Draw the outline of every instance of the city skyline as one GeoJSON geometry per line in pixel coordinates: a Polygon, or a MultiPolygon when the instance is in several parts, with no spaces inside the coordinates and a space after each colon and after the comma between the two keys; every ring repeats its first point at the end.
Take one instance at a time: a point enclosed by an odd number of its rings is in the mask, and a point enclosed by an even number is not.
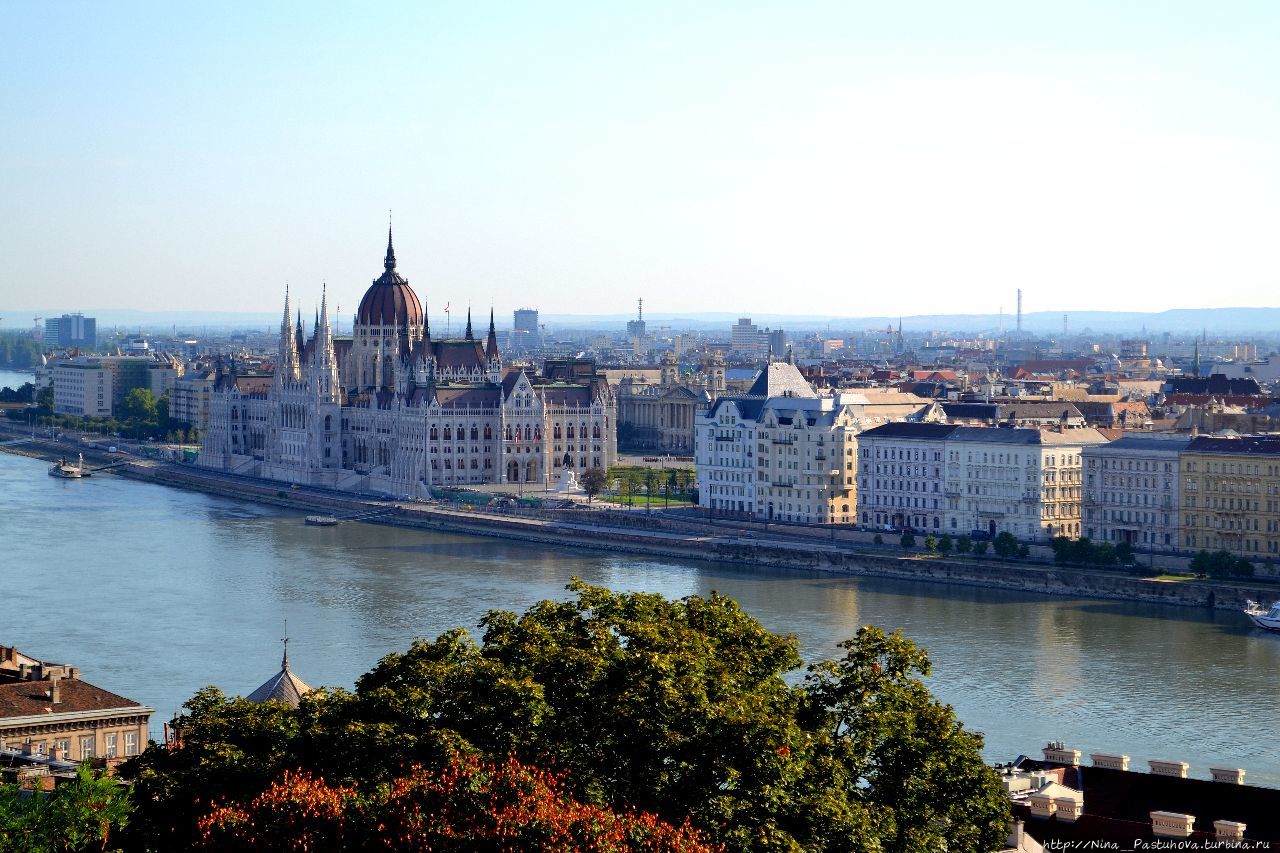
{"type": "Polygon", "coordinates": [[[294,6],[153,10],[137,4],[111,8],[8,6],[0,14],[23,39],[0,62],[11,85],[0,170],[14,200],[0,219],[0,314],[113,305],[272,311],[285,285],[351,307],[377,271],[388,208],[393,210],[401,268],[428,300],[444,292],[500,314],[531,303],[547,314],[624,314],[637,296],[686,314],[727,308],[748,315],[824,312],[837,316],[998,312],[1022,286],[1055,311],[1269,305],[1277,263],[1267,244],[1280,219],[1269,200],[1280,189],[1272,43],[1277,14],[1262,4],[1210,10],[1190,4],[1116,7],[1088,3],[1061,14],[1003,3],[958,9],[932,3],[915,10],[840,5],[653,7],[623,13],[570,5],[492,12],[395,4],[344,14],[294,6]]]}

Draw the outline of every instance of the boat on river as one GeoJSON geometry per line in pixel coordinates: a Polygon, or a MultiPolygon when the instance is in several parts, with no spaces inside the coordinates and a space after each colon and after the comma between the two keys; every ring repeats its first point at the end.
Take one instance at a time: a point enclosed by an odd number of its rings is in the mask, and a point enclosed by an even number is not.
{"type": "Polygon", "coordinates": [[[1247,600],[1244,612],[1256,626],[1273,631],[1280,631],[1280,601],[1273,603],[1269,609],[1252,600],[1247,600]]]}
{"type": "Polygon", "coordinates": [[[334,526],[338,524],[339,520],[333,516],[307,515],[304,520],[304,524],[312,526],[334,526]]]}
{"type": "Polygon", "coordinates": [[[83,456],[81,453],[78,465],[72,465],[64,456],[57,462],[50,466],[48,472],[50,476],[66,479],[77,479],[89,476],[91,472],[85,470],[83,462],[83,456]]]}

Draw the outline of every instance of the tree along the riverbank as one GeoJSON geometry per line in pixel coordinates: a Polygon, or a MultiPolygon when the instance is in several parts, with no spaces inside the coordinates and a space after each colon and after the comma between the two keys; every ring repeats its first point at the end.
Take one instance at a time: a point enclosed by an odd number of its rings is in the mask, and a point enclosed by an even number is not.
{"type": "Polygon", "coordinates": [[[135,777],[139,807],[129,841],[138,848],[181,849],[196,841],[191,830],[211,813],[210,800],[250,805],[290,770],[373,797],[412,773],[443,774],[465,757],[498,766],[509,759],[556,774],[567,798],[622,815],[638,810],[676,827],[686,820],[713,843],[731,850],[989,851],[1004,840],[1009,805],[998,778],[981,760],[981,736],[965,730],[950,707],[937,702],[920,679],[931,671],[927,655],[902,636],[867,627],[842,645],[843,656],[813,665],[802,679],[786,679],[802,665],[795,637],[773,635],[728,598],[691,596],[674,602],[654,594],[620,594],[574,581],[572,601],[538,603],[523,614],[495,611],[485,617],[480,645],[459,629],[387,657],[357,681],[355,691],[325,690],[308,695],[296,711],[277,704],[254,705],[207,688],[185,705],[181,749],[152,748],[123,768],[135,777]]]}
{"type": "Polygon", "coordinates": [[[16,332],[0,332],[0,368],[24,370],[33,368],[39,365],[42,352],[42,344],[27,334],[16,332]]]}
{"type": "Polygon", "coordinates": [[[1251,562],[1226,550],[1220,550],[1213,552],[1201,550],[1190,560],[1189,569],[1194,573],[1212,578],[1245,577],[1251,577],[1255,571],[1251,562]]]}
{"type": "Polygon", "coordinates": [[[178,443],[199,442],[199,432],[190,424],[170,418],[168,396],[155,397],[149,389],[137,388],[131,389],[122,402],[117,417],[99,417],[58,414],[53,411],[53,389],[49,387],[38,393],[34,410],[9,410],[7,414],[10,419],[24,421],[33,416],[38,426],[142,440],[172,441],[178,443]]]}

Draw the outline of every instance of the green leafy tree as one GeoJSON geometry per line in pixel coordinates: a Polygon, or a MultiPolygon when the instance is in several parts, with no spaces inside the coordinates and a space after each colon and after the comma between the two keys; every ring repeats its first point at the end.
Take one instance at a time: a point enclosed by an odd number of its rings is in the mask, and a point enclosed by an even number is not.
{"type": "Polygon", "coordinates": [[[37,393],[36,398],[37,409],[40,414],[46,416],[52,415],[54,408],[54,390],[51,384],[43,388],[37,393]]]}
{"type": "Polygon", "coordinates": [[[973,548],[973,541],[969,535],[960,535],[956,541],[956,551],[960,554],[967,554],[971,552],[973,548]]]}
{"type": "Polygon", "coordinates": [[[16,785],[0,785],[0,853],[61,853],[65,851],[106,850],[116,831],[128,824],[133,808],[130,790],[113,779],[95,774],[85,764],[78,769],[75,780],[57,785],[50,794],[22,794],[16,785]]]}
{"type": "Polygon", "coordinates": [[[1007,833],[1008,802],[997,777],[981,760],[981,737],[964,729],[950,708],[935,701],[921,679],[930,673],[926,654],[901,636],[866,627],[843,645],[844,657],[814,665],[804,680],[787,677],[802,665],[795,637],[772,634],[723,595],[691,596],[674,602],[655,594],[613,592],[574,581],[572,601],[538,603],[522,614],[496,611],[485,617],[480,645],[459,629],[386,657],[349,692],[328,691],[308,696],[297,710],[247,705],[203,690],[180,723],[184,746],[176,750],[150,750],[134,763],[149,843],[155,849],[179,849],[190,843],[196,800],[207,805],[214,796],[247,803],[289,769],[314,774],[331,785],[354,785],[364,792],[383,790],[417,766],[436,771],[465,756],[562,770],[572,798],[590,806],[647,812],[673,825],[690,824],[730,850],[839,850],[896,853],[943,849],[981,853],[997,848],[1007,833]]]}
{"type": "Polygon", "coordinates": [[[880,533],[876,533],[872,542],[876,545],[883,545],[884,541],[883,537],[880,533]]]}
{"type": "Polygon", "coordinates": [[[1120,542],[1115,547],[1115,556],[1117,561],[1122,565],[1130,565],[1134,563],[1135,559],[1135,553],[1132,544],[1128,542],[1120,542]]]}
{"type": "Polygon", "coordinates": [[[1020,544],[1018,547],[1016,556],[1022,560],[1027,560],[1030,556],[1030,549],[1028,545],[1024,544],[1020,544]]]}
{"type": "Polygon", "coordinates": [[[972,543],[972,552],[977,556],[981,556],[985,555],[988,549],[988,542],[984,540],[980,540],[972,543]]]}
{"type": "Polygon", "coordinates": [[[1253,576],[1253,566],[1251,562],[1226,550],[1220,550],[1213,552],[1202,550],[1195,555],[1190,562],[1189,568],[1195,573],[1213,578],[1246,577],[1253,576]]]}
{"type": "Polygon", "coordinates": [[[1010,559],[1016,556],[1019,544],[1016,538],[1009,531],[1003,531],[996,536],[992,543],[992,548],[995,554],[1002,559],[1010,559]]]}
{"type": "Polygon", "coordinates": [[[948,554],[954,549],[954,542],[952,538],[949,534],[943,534],[938,540],[937,546],[940,553],[944,554],[948,554]]]}
{"type": "Polygon", "coordinates": [[[593,467],[583,472],[579,482],[586,494],[589,502],[603,490],[606,483],[606,475],[604,470],[599,467],[593,467]]]}
{"type": "Polygon", "coordinates": [[[914,548],[916,545],[915,535],[910,532],[905,532],[901,535],[900,542],[900,546],[904,549],[914,548]]]}
{"type": "Polygon", "coordinates": [[[938,550],[938,540],[932,535],[930,534],[925,536],[924,541],[924,549],[931,552],[938,550]]]}

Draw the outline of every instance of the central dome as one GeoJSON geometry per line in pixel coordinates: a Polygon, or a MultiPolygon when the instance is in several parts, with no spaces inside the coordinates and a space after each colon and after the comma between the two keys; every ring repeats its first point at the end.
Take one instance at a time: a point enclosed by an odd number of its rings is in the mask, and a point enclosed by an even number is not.
{"type": "Polygon", "coordinates": [[[397,273],[391,234],[389,227],[387,252],[384,262],[384,272],[378,279],[374,280],[359,304],[356,320],[357,324],[371,326],[383,326],[410,327],[423,325],[423,311],[418,298],[406,279],[397,273]]]}

